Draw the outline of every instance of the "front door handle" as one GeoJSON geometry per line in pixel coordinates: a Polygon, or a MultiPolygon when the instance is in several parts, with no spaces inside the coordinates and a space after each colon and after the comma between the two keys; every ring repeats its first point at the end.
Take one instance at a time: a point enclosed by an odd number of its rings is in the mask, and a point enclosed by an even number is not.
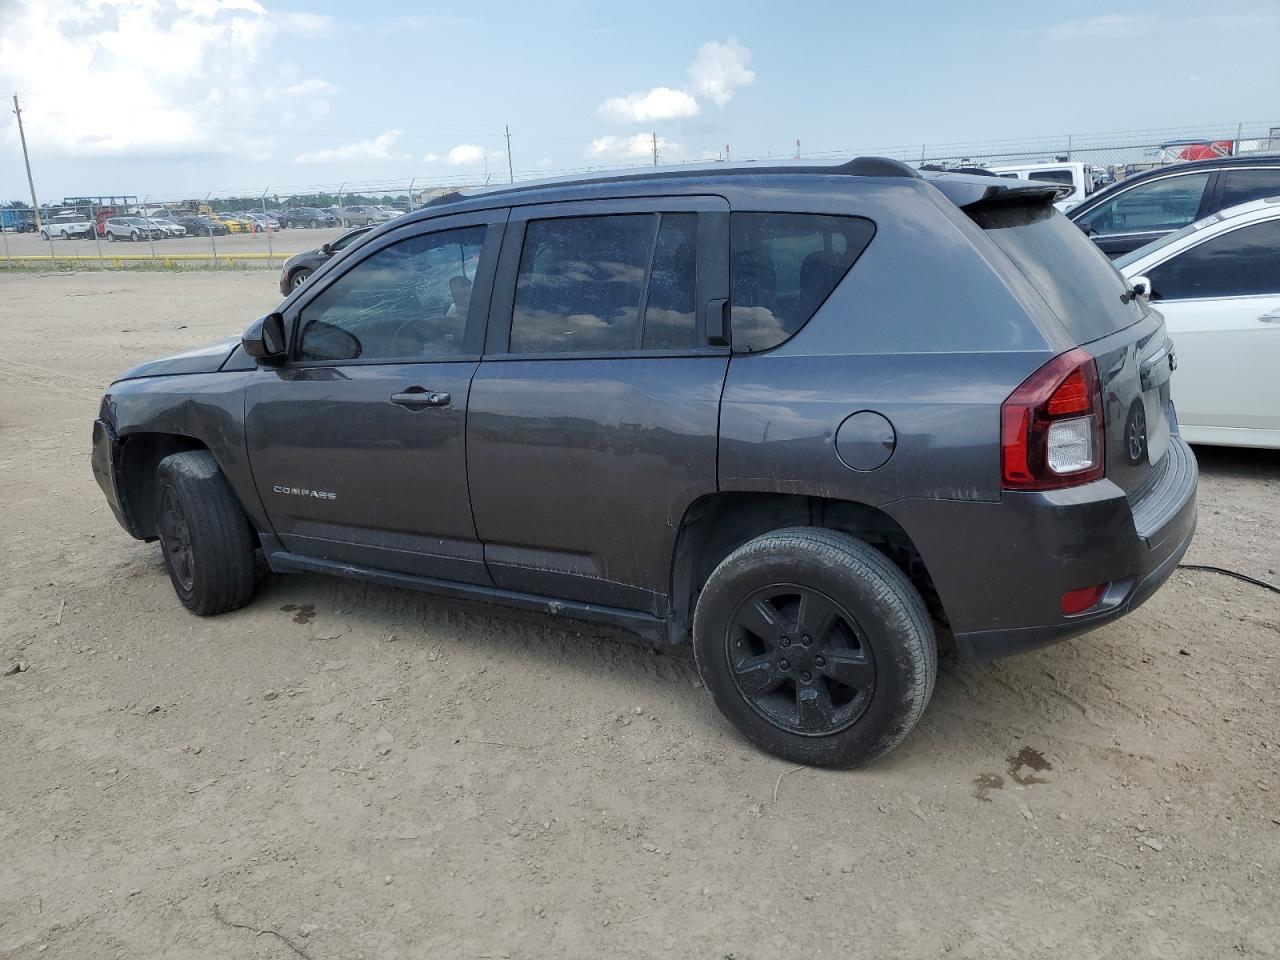
{"type": "Polygon", "coordinates": [[[1274,324],[1280,324],[1280,308],[1261,315],[1257,318],[1259,322],[1274,324]]]}
{"type": "Polygon", "coordinates": [[[424,388],[415,386],[410,388],[404,392],[395,394],[391,398],[392,403],[414,410],[429,407],[441,407],[448,406],[452,400],[449,393],[428,390],[424,388]]]}

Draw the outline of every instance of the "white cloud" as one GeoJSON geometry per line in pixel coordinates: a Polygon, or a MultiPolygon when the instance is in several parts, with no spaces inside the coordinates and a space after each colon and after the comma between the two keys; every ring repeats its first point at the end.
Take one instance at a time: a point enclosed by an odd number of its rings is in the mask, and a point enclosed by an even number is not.
{"type": "Polygon", "coordinates": [[[752,56],[751,51],[739,42],[736,36],[730,36],[725,43],[714,41],[703,44],[687,70],[694,92],[709,99],[723,109],[732,98],[736,89],[754,84],[755,74],[749,67],[752,56]]]}
{"type": "MultiPolygon", "coordinates": [[[[642,133],[626,137],[611,135],[602,136],[593,140],[587,152],[590,157],[609,160],[652,159],[653,141],[651,135],[642,133]]],[[[658,136],[659,160],[673,160],[683,152],[679,144],[658,136]]]]}
{"type": "Polygon", "coordinates": [[[662,86],[643,92],[609,98],[600,105],[597,112],[605,119],[623,122],[645,122],[693,116],[698,113],[699,107],[695,98],[685,91],[662,86]]]}
{"type": "Polygon", "coordinates": [[[439,160],[439,155],[433,152],[429,152],[423,156],[422,161],[428,163],[433,163],[439,160]]]}
{"type": "MultiPolygon", "coordinates": [[[[266,55],[281,32],[315,32],[324,29],[324,18],[270,15],[258,0],[97,0],[9,0],[0,19],[0,87],[25,93],[23,106],[28,138],[44,155],[97,156],[143,156],[221,154],[261,155],[243,129],[290,86],[308,98],[299,115],[321,115],[328,107],[322,98],[334,90],[325,80],[292,75],[266,55]]],[[[16,131],[4,124],[0,138],[16,143],[16,131]]],[[[292,105],[275,102],[273,114],[292,105]]]]}
{"type": "Polygon", "coordinates": [[[316,78],[309,78],[282,88],[281,93],[286,96],[295,97],[314,96],[334,93],[337,89],[334,85],[322,79],[316,78]]]}
{"type": "Polygon", "coordinates": [[[1045,27],[1043,33],[1053,40],[1061,42],[1069,42],[1082,40],[1111,39],[1135,36],[1141,32],[1139,23],[1134,16],[1126,14],[1106,14],[1093,17],[1066,21],[1045,27]]]}
{"type": "Polygon", "coordinates": [[[486,158],[486,152],[483,147],[471,144],[459,144],[448,151],[446,158],[448,163],[457,166],[478,164],[486,158]]]}
{"type": "Polygon", "coordinates": [[[604,119],[621,123],[643,123],[691,117],[701,112],[698,97],[705,97],[722,109],[729,103],[737,89],[753,84],[756,76],[749,66],[753,54],[734,35],[724,42],[712,41],[703,44],[687,69],[691,89],[662,86],[606,99],[598,108],[598,114],[604,119]]]}
{"type": "Polygon", "coordinates": [[[296,154],[295,159],[296,163],[326,163],[352,161],[380,161],[400,158],[391,153],[391,147],[403,136],[404,130],[393,129],[384,132],[376,137],[332,148],[296,154]]]}

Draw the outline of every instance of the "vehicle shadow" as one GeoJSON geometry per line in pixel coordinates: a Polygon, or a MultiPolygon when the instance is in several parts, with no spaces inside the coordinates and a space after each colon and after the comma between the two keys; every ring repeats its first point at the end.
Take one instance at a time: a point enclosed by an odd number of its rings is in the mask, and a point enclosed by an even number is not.
{"type": "Polygon", "coordinates": [[[1270,479],[1280,475],[1280,450],[1194,445],[1193,449],[1197,459],[1202,476],[1215,479],[1248,480],[1270,479]]]}

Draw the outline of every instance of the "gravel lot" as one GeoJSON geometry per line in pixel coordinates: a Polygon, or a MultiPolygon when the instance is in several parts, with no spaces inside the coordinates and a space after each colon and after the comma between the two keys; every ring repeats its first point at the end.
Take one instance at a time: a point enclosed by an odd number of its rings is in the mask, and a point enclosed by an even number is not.
{"type": "MultiPolygon", "coordinates": [[[[159,258],[174,254],[211,254],[215,252],[221,257],[270,252],[286,258],[300,252],[314,249],[346,232],[341,227],[310,229],[303,228],[272,232],[269,247],[267,234],[235,234],[213,238],[201,237],[168,238],[163,240],[136,242],[83,239],[56,239],[51,242],[42,240],[38,233],[4,233],[0,245],[0,264],[5,256],[49,256],[52,249],[56,256],[103,257],[107,259],[116,256],[151,256],[153,252],[159,258]]],[[[4,267],[0,266],[0,277],[4,267]]]]}
{"type": "MultiPolygon", "coordinates": [[[[684,651],[657,651],[624,634],[320,577],[270,577],[250,608],[207,621],[187,615],[173,596],[156,546],[133,542],[117,527],[90,474],[89,431],[103,387],[124,367],[238,331],[278,301],[275,273],[0,275],[1,667],[20,659],[29,669],[0,678],[0,957],[337,958],[621,957],[1158,958],[1277,957],[1280,945],[1280,596],[1215,574],[1183,570],[1135,616],[1079,640],[988,666],[943,661],[933,701],[917,731],[890,758],[865,771],[827,772],[792,767],[751,750],[716,713],[684,651]]],[[[1201,530],[1187,561],[1227,566],[1274,582],[1280,578],[1280,455],[1202,449],[1201,530]]]]}

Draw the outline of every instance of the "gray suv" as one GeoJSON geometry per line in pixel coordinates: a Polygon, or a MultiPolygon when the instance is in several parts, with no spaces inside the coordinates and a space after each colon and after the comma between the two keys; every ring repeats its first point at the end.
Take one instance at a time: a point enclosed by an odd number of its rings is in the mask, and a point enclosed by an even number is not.
{"type": "Polygon", "coordinates": [[[1161,316],[1131,290],[1096,247],[1051,205],[1056,185],[945,173],[924,176],[894,161],[866,157],[838,166],[692,167],[450,195],[363,236],[237,339],[139,366],[110,386],[93,431],[93,471],[121,525],[134,537],[159,541],[176,594],[193,613],[211,615],[246,605],[254,592],[256,553],[276,572],[325,573],[626,626],[661,643],[691,642],[701,675],[722,712],[754,743],[796,762],[841,766],[873,760],[905,739],[934,688],[939,635],[966,657],[994,658],[1079,634],[1133,610],[1168,578],[1195,531],[1196,461],[1178,433],[1169,390],[1175,356],[1161,316]]]}

